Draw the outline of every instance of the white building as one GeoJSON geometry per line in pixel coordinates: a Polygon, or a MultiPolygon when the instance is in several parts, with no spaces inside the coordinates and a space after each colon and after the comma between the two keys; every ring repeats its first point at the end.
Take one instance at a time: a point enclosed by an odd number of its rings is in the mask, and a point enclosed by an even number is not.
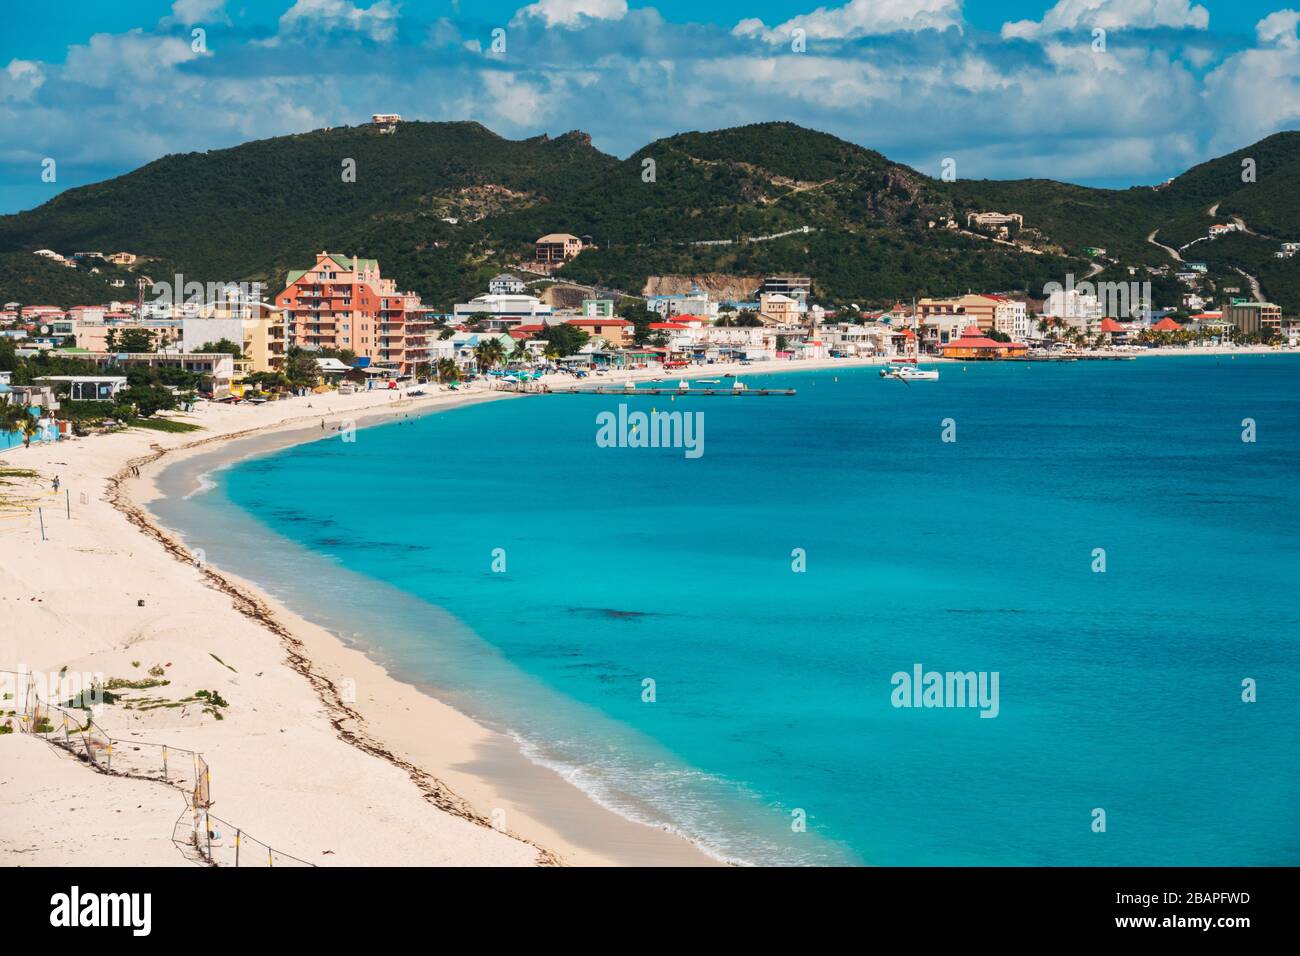
{"type": "Polygon", "coordinates": [[[1103,311],[1098,297],[1093,294],[1084,294],[1075,289],[1062,289],[1051,292],[1046,299],[1043,309],[1043,315],[1049,318],[1060,319],[1073,327],[1087,329],[1100,322],[1103,317],[1103,311]]]}
{"type": "Polygon", "coordinates": [[[498,295],[524,295],[526,291],[525,283],[520,279],[512,275],[503,273],[496,276],[489,283],[489,294],[498,295]]]}
{"type": "Polygon", "coordinates": [[[1011,337],[1013,341],[1023,342],[1029,336],[1033,323],[1024,301],[998,296],[992,296],[997,302],[994,311],[993,329],[1011,337]]]}
{"type": "Polygon", "coordinates": [[[667,318],[679,315],[698,315],[712,320],[717,318],[719,313],[719,303],[712,300],[708,293],[702,290],[697,284],[693,284],[688,294],[652,296],[647,298],[647,308],[667,318]]]}
{"type": "Polygon", "coordinates": [[[522,294],[499,294],[490,293],[473,298],[469,303],[458,303],[453,306],[453,316],[456,323],[463,322],[478,314],[485,314],[488,318],[488,325],[492,328],[507,328],[518,324],[544,322],[552,313],[552,308],[533,296],[522,294]]]}

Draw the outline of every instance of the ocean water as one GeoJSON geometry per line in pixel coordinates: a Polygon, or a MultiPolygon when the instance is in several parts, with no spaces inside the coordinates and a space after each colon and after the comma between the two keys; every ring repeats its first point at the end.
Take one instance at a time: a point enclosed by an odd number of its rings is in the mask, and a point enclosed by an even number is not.
{"type": "Polygon", "coordinates": [[[361,430],[351,444],[334,435],[212,472],[196,494],[165,499],[155,509],[213,561],[259,581],[281,599],[468,712],[517,735],[531,752],[622,813],[681,830],[726,859],[763,864],[1247,865],[1300,863],[1300,512],[1300,358],[1146,358],[1130,362],[943,365],[939,382],[884,382],[873,369],[779,373],[747,384],[797,386],[796,398],[557,396],[488,403],[361,430]],[[704,450],[599,447],[596,415],[619,408],[704,413],[704,450]],[[892,676],[923,670],[998,673],[997,717],[971,707],[896,708],[892,676]],[[1242,701],[1244,679],[1256,681],[1257,701],[1242,701]],[[1243,419],[1254,420],[1257,441],[1243,442],[1243,419]]]}

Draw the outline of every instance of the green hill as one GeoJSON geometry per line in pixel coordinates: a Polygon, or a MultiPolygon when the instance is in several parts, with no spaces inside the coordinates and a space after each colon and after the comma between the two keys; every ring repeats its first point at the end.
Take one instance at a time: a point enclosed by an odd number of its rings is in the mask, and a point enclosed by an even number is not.
{"type": "Polygon", "coordinates": [[[388,275],[441,309],[483,290],[488,277],[531,252],[531,241],[549,231],[593,236],[598,246],[564,268],[566,278],[638,292],[649,275],[698,272],[795,272],[814,276],[816,293],[827,301],[868,303],[978,289],[1041,289],[1044,282],[1090,271],[1088,247],[1105,248],[1108,270],[1173,262],[1148,236],[1177,247],[1202,235],[1210,223],[1240,216],[1259,236],[1246,243],[1198,242],[1188,258],[1215,259],[1216,268],[1248,270],[1286,308],[1300,311],[1300,260],[1273,259],[1276,240],[1300,236],[1300,200],[1289,185],[1300,170],[1300,133],[1284,133],[1199,166],[1163,186],[1104,191],[1045,180],[941,182],[838,138],[781,122],[682,134],[653,142],[623,161],[600,152],[580,132],[511,142],[474,123],[404,123],[389,135],[372,126],[330,129],[248,143],[231,149],[168,156],[111,181],[68,191],[35,210],[0,218],[0,298],[27,301],[89,294],[41,282],[14,257],[39,248],[125,250],[143,257],[136,271],[159,279],[180,271],[188,281],[263,281],[276,292],[288,268],[302,268],[323,248],[377,258],[388,275]],[[964,229],[968,212],[1019,212],[1026,218],[1013,246],[964,229]],[[1241,183],[1241,160],[1256,159],[1257,182],[1241,183]],[[355,182],[342,176],[347,159],[355,162],[355,182]]]}

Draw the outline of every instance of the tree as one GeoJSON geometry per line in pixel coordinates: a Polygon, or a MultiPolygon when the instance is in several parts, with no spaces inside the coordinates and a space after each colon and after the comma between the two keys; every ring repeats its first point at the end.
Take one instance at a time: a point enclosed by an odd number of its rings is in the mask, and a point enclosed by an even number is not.
{"type": "Polygon", "coordinates": [[[577,353],[588,340],[590,336],[580,328],[564,323],[554,325],[547,325],[537,337],[548,344],[546,355],[558,357],[577,353]]]}
{"type": "Polygon", "coordinates": [[[284,376],[292,387],[314,387],[320,382],[320,373],[318,364],[314,355],[296,346],[289,349],[286,355],[284,367],[284,376]]]}
{"type": "Polygon", "coordinates": [[[23,405],[16,401],[10,399],[0,403],[0,433],[7,434],[15,432],[21,432],[26,422],[31,416],[23,405]]]}
{"type": "Polygon", "coordinates": [[[460,375],[460,369],[456,362],[450,358],[440,358],[436,364],[436,370],[438,381],[455,381],[459,379],[460,375]]]}
{"type": "Polygon", "coordinates": [[[506,353],[504,347],[499,339],[495,338],[479,342],[474,348],[475,359],[481,371],[485,371],[494,367],[503,361],[506,353]]]}
{"type": "Polygon", "coordinates": [[[36,436],[40,430],[38,417],[27,413],[20,424],[20,429],[23,435],[24,447],[29,448],[32,438],[36,436]]]}
{"type": "Polygon", "coordinates": [[[243,350],[242,346],[228,339],[223,338],[215,342],[206,343],[196,350],[196,354],[228,354],[236,358],[243,357],[243,350]]]}
{"type": "Polygon", "coordinates": [[[155,351],[156,336],[151,330],[143,328],[127,328],[120,331],[116,338],[116,345],[114,345],[113,329],[109,332],[108,342],[110,350],[128,353],[147,353],[155,351]]]}
{"type": "Polygon", "coordinates": [[[135,414],[145,418],[151,417],[156,412],[175,408],[177,404],[176,398],[168,388],[158,385],[133,386],[120,390],[114,398],[115,403],[120,407],[128,410],[133,409],[135,414]]]}
{"type": "Polygon", "coordinates": [[[250,373],[243,378],[244,384],[260,390],[269,391],[287,388],[289,384],[282,372],[268,371],[250,373]]]}
{"type": "Polygon", "coordinates": [[[526,339],[519,339],[510,355],[510,360],[523,364],[531,364],[532,352],[529,348],[526,339]]]}
{"type": "Polygon", "coordinates": [[[651,324],[662,319],[659,314],[646,308],[643,303],[633,299],[624,299],[616,312],[620,317],[633,323],[634,329],[633,339],[636,345],[644,345],[652,337],[651,324]]]}
{"type": "Polygon", "coordinates": [[[16,354],[16,347],[12,338],[8,336],[0,337],[0,371],[11,372],[15,371],[18,367],[19,361],[16,354]]]}

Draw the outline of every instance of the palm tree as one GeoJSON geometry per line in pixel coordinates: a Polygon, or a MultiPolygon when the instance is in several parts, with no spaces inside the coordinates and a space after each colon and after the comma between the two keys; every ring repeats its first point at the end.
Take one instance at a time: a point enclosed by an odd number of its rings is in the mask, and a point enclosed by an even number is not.
{"type": "Polygon", "coordinates": [[[460,374],[460,368],[452,358],[440,358],[436,364],[436,373],[439,381],[454,381],[458,379],[460,374]]]}
{"type": "Polygon", "coordinates": [[[0,404],[0,433],[8,434],[14,432],[22,431],[26,419],[31,418],[22,405],[11,399],[0,404]]]}
{"type": "Polygon", "coordinates": [[[531,364],[532,352],[528,347],[526,339],[520,339],[517,343],[510,356],[511,360],[524,364],[531,364]]]}
{"type": "Polygon", "coordinates": [[[481,372],[495,367],[505,358],[505,350],[500,340],[496,338],[479,342],[474,349],[475,358],[481,372]]]}
{"type": "Polygon", "coordinates": [[[20,426],[23,436],[25,449],[30,447],[31,439],[37,435],[40,431],[39,418],[25,412],[20,426]]]}

